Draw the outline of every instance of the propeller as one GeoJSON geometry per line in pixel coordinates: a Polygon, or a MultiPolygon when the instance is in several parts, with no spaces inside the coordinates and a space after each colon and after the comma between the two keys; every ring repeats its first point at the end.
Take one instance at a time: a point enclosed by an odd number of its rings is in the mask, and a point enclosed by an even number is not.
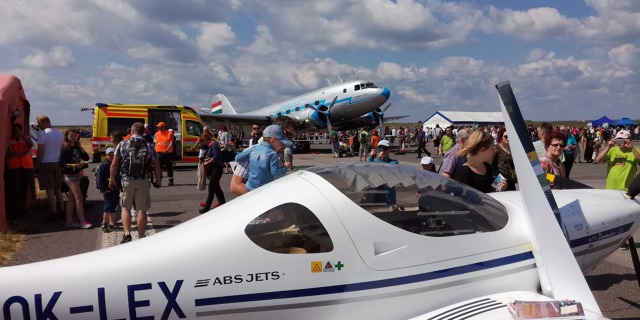
{"type": "Polygon", "coordinates": [[[335,96],[331,103],[327,109],[323,111],[316,108],[315,106],[309,105],[310,108],[325,116],[327,124],[328,131],[331,132],[332,130],[331,122],[330,121],[330,111],[331,109],[334,105],[337,100],[338,96],[335,96]]]}
{"type": "Polygon", "coordinates": [[[376,109],[374,112],[378,115],[380,128],[380,134],[383,134],[384,130],[383,121],[384,113],[391,105],[391,103],[387,103],[384,107],[383,109],[376,109]]]}

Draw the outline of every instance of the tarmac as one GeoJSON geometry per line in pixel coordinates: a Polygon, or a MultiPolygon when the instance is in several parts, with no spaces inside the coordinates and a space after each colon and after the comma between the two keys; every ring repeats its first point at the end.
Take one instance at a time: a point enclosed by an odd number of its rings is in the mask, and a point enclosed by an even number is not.
{"type": "MultiPolygon", "coordinates": [[[[93,205],[86,210],[86,215],[95,228],[88,230],[64,229],[64,222],[44,224],[34,227],[33,233],[29,234],[21,250],[15,254],[10,265],[17,265],[53,259],[92,251],[111,246],[118,245],[122,237],[122,230],[104,234],[99,227],[102,216],[102,198],[92,181],[89,191],[89,202],[93,205]]],[[[640,288],[634,272],[629,251],[617,250],[596,268],[586,275],[587,281],[605,316],[612,319],[640,319],[640,288]]],[[[152,206],[150,211],[147,235],[152,237],[154,233],[160,232],[198,216],[199,202],[206,198],[206,191],[196,190],[195,165],[178,165],[174,171],[175,185],[170,187],[166,186],[167,178],[163,180],[163,188],[152,190],[152,206]]],[[[358,157],[349,157],[333,158],[327,145],[312,145],[312,154],[294,154],[294,171],[317,165],[335,162],[359,162],[358,157]]],[[[571,178],[595,188],[604,188],[604,181],[606,173],[606,164],[576,163],[571,173],[571,178]]],[[[414,146],[403,154],[392,154],[392,158],[398,159],[400,164],[421,168],[414,146]]],[[[232,200],[236,197],[228,191],[231,174],[223,174],[221,181],[227,202],[232,200]]],[[[441,160],[437,155],[433,157],[439,168],[441,160]]],[[[132,235],[136,242],[137,234],[134,228],[132,235]]],[[[640,240],[640,231],[633,237],[640,240]]],[[[432,144],[427,150],[433,152],[432,144]]],[[[398,151],[396,146],[393,150],[398,151]]],[[[92,164],[90,169],[96,165],[92,164]]]]}

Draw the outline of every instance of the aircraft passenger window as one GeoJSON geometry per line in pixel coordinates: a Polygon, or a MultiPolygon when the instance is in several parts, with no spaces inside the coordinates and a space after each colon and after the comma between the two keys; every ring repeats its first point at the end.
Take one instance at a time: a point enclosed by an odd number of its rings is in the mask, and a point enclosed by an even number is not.
{"type": "Polygon", "coordinates": [[[437,174],[414,168],[394,165],[376,166],[369,164],[355,164],[346,168],[331,168],[330,166],[309,170],[318,174],[333,185],[352,201],[379,219],[400,229],[425,236],[441,237],[497,231],[505,227],[508,221],[507,211],[501,203],[483,193],[437,174]]]}
{"type": "Polygon", "coordinates": [[[290,114],[290,110],[286,110],[286,113],[287,115],[290,114]]]}
{"type": "Polygon", "coordinates": [[[319,101],[316,101],[314,102],[316,106],[319,105],[319,101]]]}
{"type": "Polygon", "coordinates": [[[346,93],[347,91],[347,90],[345,87],[343,90],[343,93],[346,93]]]}
{"type": "Polygon", "coordinates": [[[298,106],[296,107],[295,108],[294,110],[296,111],[296,112],[300,110],[300,107],[298,106]]]}
{"type": "Polygon", "coordinates": [[[325,228],[316,216],[308,208],[296,203],[285,203],[269,210],[249,222],[245,229],[245,233],[252,242],[264,249],[275,253],[292,254],[303,254],[329,252],[333,251],[333,244],[330,236],[325,228]]]}

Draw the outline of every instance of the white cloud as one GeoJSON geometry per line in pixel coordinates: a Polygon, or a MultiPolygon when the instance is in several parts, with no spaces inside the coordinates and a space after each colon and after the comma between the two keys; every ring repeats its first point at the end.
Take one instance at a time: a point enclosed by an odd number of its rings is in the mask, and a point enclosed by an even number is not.
{"type": "Polygon", "coordinates": [[[23,64],[28,67],[41,68],[64,67],[68,67],[75,64],[75,61],[73,57],[73,52],[69,49],[65,47],[61,46],[56,46],[48,52],[38,51],[27,56],[22,60],[23,64]]]}
{"type": "Polygon", "coordinates": [[[235,40],[235,35],[231,28],[232,27],[225,23],[202,23],[200,26],[200,33],[196,38],[196,42],[198,46],[203,52],[203,54],[211,54],[221,50],[223,48],[233,44],[235,40]]]}
{"type": "Polygon", "coordinates": [[[608,55],[609,59],[613,62],[620,66],[632,68],[630,67],[638,66],[638,56],[640,53],[640,49],[635,47],[633,44],[625,44],[618,47],[609,50],[608,55]]]}

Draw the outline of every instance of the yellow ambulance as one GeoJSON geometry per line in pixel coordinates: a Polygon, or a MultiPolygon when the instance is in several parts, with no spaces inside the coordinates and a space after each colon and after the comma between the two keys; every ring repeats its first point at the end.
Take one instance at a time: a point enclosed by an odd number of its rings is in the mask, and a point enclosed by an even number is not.
{"type": "Polygon", "coordinates": [[[112,143],[111,133],[119,132],[123,137],[127,135],[127,130],[134,122],[146,123],[148,132],[153,137],[157,130],[156,125],[160,122],[164,122],[167,129],[172,129],[176,140],[174,148],[175,152],[175,160],[179,162],[198,163],[198,149],[192,150],[192,148],[203,131],[205,126],[195,110],[187,106],[167,105],[109,104],[96,103],[93,109],[93,135],[91,139],[93,155],[92,162],[99,162],[104,159],[106,148],[111,147],[112,143]]]}

